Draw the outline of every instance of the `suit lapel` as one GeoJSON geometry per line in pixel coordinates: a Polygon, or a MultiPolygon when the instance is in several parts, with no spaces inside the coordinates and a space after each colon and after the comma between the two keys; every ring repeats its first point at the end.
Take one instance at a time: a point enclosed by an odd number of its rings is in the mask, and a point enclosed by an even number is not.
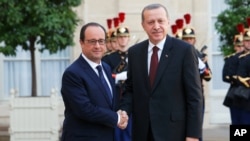
{"type": "Polygon", "coordinates": [[[148,60],[147,62],[148,56],[148,45],[149,47],[148,42],[150,41],[146,40],[142,45],[140,53],[142,54],[137,56],[141,56],[139,57],[138,58],[138,63],[141,63],[142,66],[141,69],[142,76],[146,76],[142,78],[142,80],[143,78],[142,83],[146,83],[143,85],[147,86],[148,90],[150,90],[150,83],[149,79],[148,66],[148,60]]]}
{"type": "MultiPolygon", "coordinates": [[[[109,99],[108,94],[107,94],[105,89],[98,76],[87,62],[81,55],[79,58],[80,63],[82,63],[82,65],[81,65],[88,76],[97,84],[100,89],[102,89],[102,91],[101,91],[105,98],[105,99],[109,104],[112,109],[112,104],[110,100],[109,99]]],[[[106,74],[107,76],[106,69],[107,71],[106,67],[103,66],[106,74]]],[[[112,85],[109,76],[108,76],[110,84],[112,85]]],[[[112,87],[113,92],[114,94],[114,91],[112,87]]]]}

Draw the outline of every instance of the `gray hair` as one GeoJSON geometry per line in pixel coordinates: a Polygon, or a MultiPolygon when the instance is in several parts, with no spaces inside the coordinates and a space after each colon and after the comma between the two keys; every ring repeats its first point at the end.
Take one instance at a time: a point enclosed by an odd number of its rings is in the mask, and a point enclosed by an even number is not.
{"type": "Polygon", "coordinates": [[[144,20],[144,12],[147,10],[157,9],[161,7],[165,10],[167,18],[169,17],[167,9],[164,5],[156,3],[152,4],[150,4],[144,7],[141,13],[141,18],[143,22],[144,20]]]}

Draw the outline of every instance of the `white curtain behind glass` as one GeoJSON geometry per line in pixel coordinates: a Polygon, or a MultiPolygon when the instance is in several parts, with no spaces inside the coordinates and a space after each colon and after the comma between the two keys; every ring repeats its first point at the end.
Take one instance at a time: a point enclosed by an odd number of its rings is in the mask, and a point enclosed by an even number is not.
{"type": "MultiPolygon", "coordinates": [[[[61,87],[61,78],[62,74],[65,69],[69,64],[70,60],[70,49],[68,48],[55,54],[49,54],[47,50],[43,52],[38,55],[36,53],[37,83],[37,87],[39,88],[40,86],[40,92],[37,93],[41,96],[46,96],[50,95],[51,89],[53,88],[57,90],[61,87]]],[[[12,56],[4,57],[4,81],[3,85],[4,91],[4,97],[8,99],[10,92],[10,90],[13,89],[17,90],[19,96],[30,96],[31,94],[31,71],[30,56],[30,52],[28,51],[24,51],[19,47],[17,50],[17,54],[16,56],[12,56]]]]}
{"type": "Polygon", "coordinates": [[[4,88],[4,96],[9,98],[10,90],[13,89],[17,90],[18,94],[23,95],[21,96],[26,96],[30,95],[31,91],[30,86],[31,88],[31,71],[30,60],[30,56],[29,52],[23,51],[20,46],[19,48],[18,46],[16,55],[15,57],[11,56],[5,57],[4,60],[4,84],[3,82],[4,88]]]}
{"type": "Polygon", "coordinates": [[[50,52],[46,51],[42,54],[41,55],[41,66],[40,70],[41,74],[41,91],[42,95],[46,96],[50,95],[51,89],[53,88],[57,90],[59,94],[59,92],[61,85],[61,81],[62,75],[65,69],[69,64],[69,55],[70,57],[69,49],[66,49],[66,50],[58,52],[57,54],[50,54],[48,53],[50,52]]]}

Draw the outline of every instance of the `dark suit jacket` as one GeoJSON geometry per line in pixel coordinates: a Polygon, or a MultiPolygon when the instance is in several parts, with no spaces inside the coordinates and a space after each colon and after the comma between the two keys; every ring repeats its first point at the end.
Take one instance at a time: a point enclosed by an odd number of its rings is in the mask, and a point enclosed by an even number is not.
{"type": "Polygon", "coordinates": [[[82,56],[81,56],[67,68],[64,73],[62,79],[62,86],[61,91],[63,99],[65,106],[65,118],[63,126],[62,141],[113,141],[114,129],[117,125],[118,117],[116,112],[118,103],[118,97],[115,90],[113,78],[111,76],[111,72],[110,68],[106,63],[102,62],[103,68],[107,75],[110,83],[112,87],[113,95],[113,105],[108,98],[108,96],[105,92],[105,90],[98,76],[82,56]]]}
{"type": "Polygon", "coordinates": [[[153,88],[150,88],[147,65],[148,53],[148,39],[131,47],[128,53],[128,78],[126,82],[126,92],[121,102],[120,108],[127,111],[128,113],[132,113],[133,119],[132,135],[133,141],[146,141],[149,126],[151,128],[155,141],[184,141],[186,136],[193,137],[201,137],[202,125],[202,102],[203,104],[200,78],[198,69],[198,62],[194,47],[178,39],[167,36],[158,67],[157,74],[153,88]]]}

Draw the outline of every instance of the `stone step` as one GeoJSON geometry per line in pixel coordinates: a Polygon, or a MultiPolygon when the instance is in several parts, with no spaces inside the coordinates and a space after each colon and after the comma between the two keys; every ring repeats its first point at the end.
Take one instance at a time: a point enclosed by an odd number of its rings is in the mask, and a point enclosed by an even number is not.
{"type": "Polygon", "coordinates": [[[10,141],[10,137],[8,133],[9,132],[0,131],[0,141],[10,141]]]}
{"type": "Polygon", "coordinates": [[[0,141],[10,141],[10,137],[8,132],[8,128],[9,127],[5,126],[0,125],[0,141]]]}
{"type": "Polygon", "coordinates": [[[0,141],[10,141],[10,140],[9,136],[1,136],[0,134],[0,141]]]}

